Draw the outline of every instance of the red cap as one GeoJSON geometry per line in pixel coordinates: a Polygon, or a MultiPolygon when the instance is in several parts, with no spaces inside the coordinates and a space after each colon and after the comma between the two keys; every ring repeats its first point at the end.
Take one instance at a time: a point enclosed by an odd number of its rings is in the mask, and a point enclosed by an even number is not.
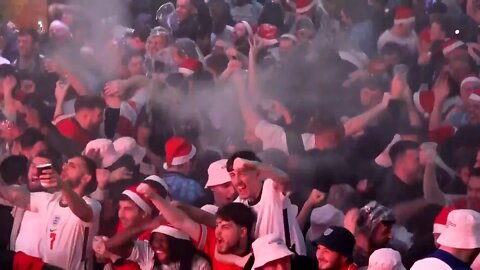
{"type": "Polygon", "coordinates": [[[447,220],[448,216],[451,211],[455,210],[455,208],[444,207],[436,217],[434,221],[433,228],[433,233],[437,233],[441,234],[446,228],[447,220]]]}
{"type": "Polygon", "coordinates": [[[455,39],[447,39],[443,42],[442,47],[442,51],[444,56],[446,56],[450,53],[459,48],[467,46],[466,45],[463,41],[455,39]]]}
{"type": "Polygon", "coordinates": [[[312,0],[296,0],[296,13],[304,13],[310,10],[314,5],[314,1],[312,0]]]}
{"type": "Polygon", "coordinates": [[[166,161],[164,165],[165,169],[172,166],[181,165],[188,162],[195,156],[196,152],[196,148],[190,143],[185,139],[180,137],[172,137],[167,141],[165,146],[166,156],[166,161]]]}
{"type": "Polygon", "coordinates": [[[178,70],[181,73],[187,76],[188,76],[202,69],[202,63],[196,59],[190,58],[186,58],[181,64],[178,70]]]}
{"type": "Polygon", "coordinates": [[[265,45],[273,45],[277,43],[278,43],[278,29],[276,26],[269,24],[261,24],[258,28],[257,33],[258,37],[262,39],[264,41],[265,45]]]}
{"type": "Polygon", "coordinates": [[[395,11],[395,15],[394,22],[396,24],[407,24],[415,22],[415,15],[411,9],[407,7],[397,7],[395,11]]]}

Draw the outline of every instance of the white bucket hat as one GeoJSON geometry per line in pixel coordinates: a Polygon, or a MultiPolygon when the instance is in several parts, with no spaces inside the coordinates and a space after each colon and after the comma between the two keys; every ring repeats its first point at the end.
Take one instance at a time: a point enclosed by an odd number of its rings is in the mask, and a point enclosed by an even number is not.
{"type": "Polygon", "coordinates": [[[367,270],[406,270],[401,261],[401,256],[399,252],[390,248],[384,248],[374,251],[369,258],[369,262],[367,270]]]}
{"type": "Polygon", "coordinates": [[[310,227],[306,234],[308,241],[313,241],[320,237],[327,228],[331,226],[343,226],[344,222],[344,214],[340,210],[329,204],[323,205],[325,206],[315,208],[312,212],[310,218],[310,227]]]}
{"type": "Polygon", "coordinates": [[[98,151],[102,161],[102,168],[106,168],[110,166],[118,160],[121,156],[115,149],[115,148],[111,140],[102,138],[100,139],[96,139],[91,141],[86,145],[84,153],[88,155],[88,152],[92,150],[96,150],[98,151]]]}
{"type": "Polygon", "coordinates": [[[252,269],[254,270],[259,268],[270,262],[283,258],[294,255],[287,247],[281,237],[275,234],[269,234],[259,238],[253,242],[252,247],[253,252],[255,259],[252,269]]]}
{"type": "Polygon", "coordinates": [[[128,137],[121,137],[116,140],[113,143],[115,150],[121,155],[126,155],[124,154],[130,155],[132,156],[134,160],[136,165],[140,164],[143,160],[146,154],[146,149],[138,145],[134,138],[128,137]]]}
{"type": "Polygon", "coordinates": [[[473,249],[480,248],[480,213],[473,210],[461,209],[451,211],[448,216],[447,221],[446,229],[442,233],[437,240],[437,243],[440,245],[452,248],[465,249],[473,249]]]}
{"type": "Polygon", "coordinates": [[[222,159],[211,163],[208,169],[208,179],[206,184],[205,187],[206,188],[223,184],[231,181],[230,175],[227,171],[226,167],[227,161],[227,159],[222,159]]]}

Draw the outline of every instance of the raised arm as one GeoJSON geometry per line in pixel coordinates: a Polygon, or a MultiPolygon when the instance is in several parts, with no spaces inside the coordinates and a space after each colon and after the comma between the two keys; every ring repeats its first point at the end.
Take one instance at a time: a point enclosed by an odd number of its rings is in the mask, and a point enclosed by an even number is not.
{"type": "Polygon", "coordinates": [[[164,199],[155,192],[147,185],[141,183],[137,191],[144,196],[152,201],[155,206],[159,211],[168,223],[169,223],[174,227],[188,234],[192,240],[196,240],[200,236],[201,228],[200,224],[194,221],[186,214],[182,211],[177,208],[164,199]]]}
{"type": "Polygon", "coordinates": [[[143,232],[152,230],[161,225],[167,223],[161,215],[155,218],[142,224],[116,234],[105,242],[105,249],[123,258],[129,257],[132,251],[134,244],[132,240],[137,238],[143,232]]]}
{"type": "Polygon", "coordinates": [[[344,125],[345,132],[345,136],[351,136],[363,130],[367,124],[375,119],[384,111],[387,109],[389,102],[391,98],[388,93],[386,93],[381,103],[372,108],[366,112],[363,113],[348,120],[344,125]]]}
{"type": "Polygon", "coordinates": [[[203,224],[209,227],[215,227],[216,225],[216,220],[215,215],[213,215],[201,209],[191,205],[182,203],[181,202],[177,202],[176,204],[177,208],[178,208],[188,215],[192,220],[198,223],[203,224]]]}
{"type": "Polygon", "coordinates": [[[233,73],[233,78],[235,85],[237,89],[239,103],[240,107],[245,123],[247,130],[254,131],[257,125],[261,121],[260,116],[256,112],[251,103],[247,100],[247,96],[245,83],[244,79],[239,72],[233,73]]]}
{"type": "Polygon", "coordinates": [[[446,73],[439,76],[433,87],[433,90],[435,98],[434,103],[433,110],[430,116],[429,123],[429,130],[435,130],[441,127],[443,123],[442,114],[443,105],[448,97],[450,90],[448,83],[448,78],[446,73]]]}
{"type": "Polygon", "coordinates": [[[305,202],[301,210],[297,216],[297,221],[301,229],[303,230],[310,216],[313,209],[323,203],[325,199],[325,194],[321,192],[314,188],[311,192],[309,197],[305,202]]]}

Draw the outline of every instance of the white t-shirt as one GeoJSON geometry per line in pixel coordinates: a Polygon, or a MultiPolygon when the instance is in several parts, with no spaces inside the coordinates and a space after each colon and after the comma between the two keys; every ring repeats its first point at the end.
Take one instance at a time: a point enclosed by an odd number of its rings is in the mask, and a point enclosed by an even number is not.
{"type": "MultiPolygon", "coordinates": [[[[255,136],[261,140],[263,144],[263,150],[270,149],[278,149],[288,154],[288,148],[285,130],[280,126],[270,123],[264,120],[260,120],[255,129],[255,136]]],[[[310,133],[302,133],[302,139],[305,150],[307,151],[315,148],[315,138],[314,134],[310,133]]]]}
{"type": "MultiPolygon", "coordinates": [[[[155,254],[153,250],[152,250],[148,241],[140,240],[136,240],[132,252],[128,259],[133,262],[137,263],[142,270],[150,270],[154,269],[154,258],[155,254]]],[[[195,255],[192,262],[192,269],[197,270],[211,270],[209,262],[203,258],[195,255]]],[[[168,265],[162,265],[159,270],[180,270],[180,263],[173,263],[168,265]]]]}
{"type": "Polygon", "coordinates": [[[257,215],[257,221],[255,227],[255,238],[257,238],[268,234],[275,233],[282,235],[285,241],[284,218],[284,209],[287,209],[291,244],[294,244],[297,254],[302,255],[306,255],[306,249],[304,237],[296,220],[296,215],[299,209],[294,205],[292,205],[290,199],[274,188],[274,180],[268,179],[264,181],[260,200],[257,204],[250,206],[246,200],[236,199],[236,202],[239,202],[251,207],[255,212],[257,215]]]}
{"type": "Polygon", "coordinates": [[[398,44],[402,46],[408,47],[411,52],[416,53],[418,49],[418,39],[417,34],[413,31],[412,30],[409,36],[410,37],[404,38],[398,37],[393,35],[389,29],[388,29],[379,37],[377,45],[378,47],[378,51],[382,51],[380,50],[388,43],[394,43],[398,44]]]}
{"type": "Polygon", "coordinates": [[[44,223],[45,219],[38,213],[26,210],[24,213],[15,243],[15,251],[17,252],[21,251],[31,256],[41,258],[43,257],[43,255],[41,247],[42,243],[41,242],[44,235],[43,232],[45,228],[45,224],[44,223]]]}
{"type": "Polygon", "coordinates": [[[81,220],[67,207],[60,206],[60,202],[62,195],[60,192],[52,194],[44,192],[39,192],[30,194],[30,206],[32,211],[40,214],[44,220],[42,245],[43,261],[45,262],[64,269],[89,269],[93,269],[93,261],[92,240],[98,231],[101,207],[100,203],[87,197],[83,197],[86,203],[92,208],[93,214],[93,218],[91,222],[86,223],[81,220]]]}

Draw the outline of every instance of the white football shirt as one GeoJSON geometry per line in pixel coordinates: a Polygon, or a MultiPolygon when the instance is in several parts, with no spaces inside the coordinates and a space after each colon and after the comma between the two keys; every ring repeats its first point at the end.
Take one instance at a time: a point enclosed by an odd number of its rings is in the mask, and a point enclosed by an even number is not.
{"type": "Polygon", "coordinates": [[[59,204],[62,196],[61,192],[51,194],[43,192],[38,192],[30,194],[30,207],[33,212],[38,212],[44,220],[45,224],[43,231],[42,251],[43,255],[42,259],[45,262],[64,269],[81,270],[85,269],[89,270],[93,269],[93,259],[92,240],[98,231],[101,207],[100,203],[85,196],[83,198],[92,209],[93,213],[93,217],[92,221],[87,223],[82,221],[71,211],[69,207],[64,207],[59,204]]]}

